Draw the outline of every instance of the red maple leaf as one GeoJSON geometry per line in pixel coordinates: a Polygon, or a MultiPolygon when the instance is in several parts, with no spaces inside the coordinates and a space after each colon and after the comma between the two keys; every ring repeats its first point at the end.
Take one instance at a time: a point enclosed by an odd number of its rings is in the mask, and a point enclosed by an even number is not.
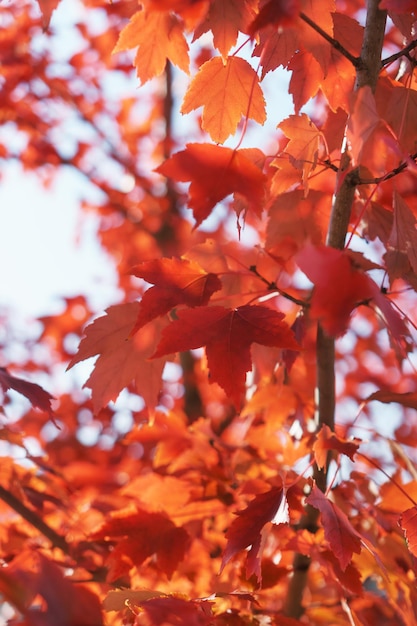
{"type": "Polygon", "coordinates": [[[118,512],[108,519],[91,537],[95,540],[111,541],[116,543],[110,554],[108,559],[110,567],[109,578],[115,580],[128,572],[134,566],[139,566],[148,558],[154,555],[159,568],[170,577],[173,573],[182,559],[189,545],[190,538],[186,530],[175,525],[168,516],[162,513],[148,512],[144,510],[118,512]]]}
{"type": "Polygon", "coordinates": [[[417,505],[416,505],[408,509],[403,512],[400,517],[400,524],[405,534],[407,540],[407,544],[410,551],[417,558],[417,505]]]}
{"type": "Polygon", "coordinates": [[[158,259],[145,262],[133,268],[132,273],[137,276],[156,286],[149,288],[143,295],[140,304],[138,317],[131,334],[132,335],[147,323],[156,317],[163,315],[179,304],[183,304],[192,307],[206,305],[214,292],[220,290],[222,286],[221,282],[217,275],[212,273],[206,273],[197,263],[183,259],[158,259]]]}
{"type": "Polygon", "coordinates": [[[261,2],[261,7],[258,14],[251,24],[249,30],[249,34],[253,37],[257,31],[268,26],[291,26],[295,21],[298,15],[300,9],[299,0],[269,0],[267,1],[261,2]]]}
{"type": "Polygon", "coordinates": [[[164,329],[161,340],[153,357],[184,351],[206,346],[206,352],[212,383],[217,381],[238,407],[245,391],[245,376],[252,366],[250,350],[251,343],[259,343],[267,346],[298,350],[299,347],[289,326],[283,320],[284,314],[264,306],[252,305],[245,305],[234,309],[229,309],[222,307],[200,307],[190,310],[179,311],[177,320],[164,329]]]}
{"type": "Polygon", "coordinates": [[[64,577],[62,569],[44,555],[40,550],[23,550],[7,567],[2,567],[0,573],[0,589],[2,596],[19,610],[25,618],[24,624],[50,626],[57,624],[68,626],[83,626],[89,624],[97,626],[103,626],[103,620],[100,603],[96,594],[82,585],[76,584],[64,577]],[[36,603],[31,605],[36,598],[36,603]]]}
{"type": "Polygon", "coordinates": [[[300,268],[315,285],[311,302],[310,315],[320,320],[323,327],[329,335],[338,335],[345,332],[353,309],[362,301],[371,299],[374,293],[369,277],[355,268],[346,252],[323,246],[317,247],[308,244],[296,256],[296,260],[300,268]]]}
{"type": "Polygon", "coordinates": [[[307,497],[306,502],[320,511],[325,535],[331,549],[338,560],[343,571],[351,561],[353,552],[360,553],[361,549],[361,537],[356,531],[343,511],[337,505],[332,502],[314,485],[311,494],[307,497]]]}
{"type": "Polygon", "coordinates": [[[51,415],[53,412],[51,406],[51,402],[54,398],[39,385],[13,376],[4,368],[0,366],[0,387],[6,392],[11,389],[19,393],[28,399],[33,406],[51,415]]]}
{"type": "Polygon", "coordinates": [[[237,512],[237,517],[226,532],[227,542],[221,565],[221,571],[234,555],[240,551],[250,547],[247,557],[246,574],[248,578],[254,573],[259,581],[261,580],[261,557],[262,533],[265,525],[273,520],[277,523],[285,523],[289,521],[288,514],[288,507],[284,489],[275,487],[268,492],[257,495],[244,510],[237,512]]]}
{"type": "Polygon", "coordinates": [[[187,144],[186,149],[175,154],[155,170],[177,181],[190,183],[188,204],[191,209],[198,225],[209,216],[216,204],[231,194],[237,194],[247,201],[249,208],[258,213],[263,209],[265,176],[262,172],[245,154],[245,150],[233,150],[229,148],[204,143],[202,144],[187,144]]]}
{"type": "Polygon", "coordinates": [[[213,624],[212,603],[206,600],[194,600],[188,601],[182,598],[174,597],[164,597],[152,598],[141,603],[141,607],[149,620],[149,626],[158,626],[172,624],[179,626],[210,626],[213,624]]]}
{"type": "Polygon", "coordinates": [[[344,454],[352,460],[356,451],[358,450],[360,443],[359,441],[350,441],[337,436],[336,433],[332,432],[327,425],[323,425],[313,446],[316,462],[319,468],[325,467],[327,456],[329,451],[336,451],[341,454],[344,454]]]}

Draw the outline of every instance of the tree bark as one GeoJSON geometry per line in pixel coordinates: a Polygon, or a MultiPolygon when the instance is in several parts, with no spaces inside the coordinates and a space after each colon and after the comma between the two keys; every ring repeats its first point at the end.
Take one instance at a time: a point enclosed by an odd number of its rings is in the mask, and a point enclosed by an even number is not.
{"type": "MultiPolygon", "coordinates": [[[[318,432],[325,424],[334,431],[336,401],[335,394],[335,340],[327,335],[318,323],[316,347],[316,362],[317,366],[316,383],[316,427],[318,432]]],[[[387,13],[378,9],[379,0],[369,0],[363,41],[359,63],[357,64],[355,90],[365,86],[375,90],[381,66],[381,58],[387,13]]],[[[349,150],[344,145],[336,187],[337,191],[334,198],[326,242],[327,245],[337,249],[344,249],[356,187],[359,181],[357,170],[353,169],[345,175],[344,173],[350,166],[349,150]],[[339,187],[338,182],[343,178],[339,187]]],[[[311,561],[309,557],[302,554],[296,554],[293,563],[293,573],[289,583],[285,615],[295,618],[300,618],[304,612],[303,601],[303,594],[308,581],[308,572],[311,561]]],[[[316,533],[319,511],[307,504],[305,512],[298,527],[316,533]]],[[[321,470],[315,465],[313,471],[313,477],[316,484],[322,491],[326,491],[328,479],[328,468],[330,459],[329,454],[326,466],[321,470]]]]}

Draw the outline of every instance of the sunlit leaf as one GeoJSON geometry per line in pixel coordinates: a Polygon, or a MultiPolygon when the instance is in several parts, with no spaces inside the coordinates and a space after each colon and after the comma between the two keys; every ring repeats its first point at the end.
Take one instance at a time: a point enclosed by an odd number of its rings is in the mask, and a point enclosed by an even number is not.
{"type": "Polygon", "coordinates": [[[256,73],[247,61],[237,56],[229,57],[224,61],[218,57],[213,58],[202,65],[198,73],[192,81],[181,106],[181,112],[185,114],[203,106],[202,123],[203,129],[209,133],[213,141],[223,143],[230,135],[235,133],[239,122],[243,117],[247,117],[261,124],[265,123],[266,115],[264,97],[256,73]]]}

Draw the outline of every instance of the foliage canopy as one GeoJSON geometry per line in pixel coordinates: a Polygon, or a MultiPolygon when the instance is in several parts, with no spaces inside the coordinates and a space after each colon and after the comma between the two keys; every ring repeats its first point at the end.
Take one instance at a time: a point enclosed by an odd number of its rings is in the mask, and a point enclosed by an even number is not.
{"type": "MultiPolygon", "coordinates": [[[[413,625],[417,618],[417,419],[416,343],[417,239],[417,147],[416,6],[413,0],[152,0],[78,1],[70,29],[75,42],[56,49],[66,0],[23,0],[2,5],[1,78],[2,161],[18,160],[23,172],[36,172],[46,186],[64,168],[71,168],[98,192],[96,202],[82,198],[79,212],[98,216],[98,240],[116,268],[120,300],[104,311],[93,310],[90,293],[65,299],[62,313],[42,318],[37,344],[20,337],[20,358],[13,357],[17,339],[4,335],[0,375],[3,400],[0,436],[4,444],[0,488],[0,589],[5,623],[15,626],[120,626],[413,625]],[[62,393],[54,381],[59,368],[72,367],[94,356],[85,388],[62,393]],[[283,120],[280,110],[284,69],[294,108],[283,120]],[[88,425],[95,439],[84,444],[80,433],[88,425]],[[28,438],[38,441],[40,455],[29,454],[28,438]],[[20,411],[12,390],[28,401],[20,411]]],[[[5,311],[4,327],[13,327],[5,311]]]]}

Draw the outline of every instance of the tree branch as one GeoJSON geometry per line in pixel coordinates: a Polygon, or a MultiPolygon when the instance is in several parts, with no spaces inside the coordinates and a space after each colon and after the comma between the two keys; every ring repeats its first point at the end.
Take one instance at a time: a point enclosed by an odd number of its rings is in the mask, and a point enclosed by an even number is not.
{"type": "Polygon", "coordinates": [[[381,68],[382,68],[390,64],[403,56],[407,56],[408,58],[409,52],[410,52],[417,47],[417,39],[416,39],[414,40],[413,40],[404,48],[383,60],[381,62],[381,68]]]}
{"type": "MultiPolygon", "coordinates": [[[[317,370],[316,379],[316,425],[318,432],[325,424],[334,431],[335,417],[335,339],[327,336],[319,323],[317,328],[316,355],[317,370]]],[[[368,0],[365,30],[360,61],[355,63],[357,70],[355,90],[368,84],[374,92],[381,66],[381,57],[387,12],[378,9],[379,0],[368,0]]],[[[337,249],[344,248],[351,212],[357,186],[360,182],[357,169],[352,170],[344,175],[350,166],[350,156],[345,148],[342,156],[331,214],[326,243],[327,245],[337,249]]],[[[291,617],[300,618],[304,611],[303,602],[304,590],[307,584],[310,557],[296,553],[293,563],[293,574],[289,584],[285,614],[291,617]]],[[[307,504],[305,512],[299,523],[299,528],[308,530],[313,533],[317,532],[318,511],[307,504]]],[[[320,470],[316,464],[313,471],[314,481],[321,491],[326,491],[330,456],[328,453],[326,466],[320,470]]],[[[328,36],[324,38],[329,41],[328,36]]]]}

